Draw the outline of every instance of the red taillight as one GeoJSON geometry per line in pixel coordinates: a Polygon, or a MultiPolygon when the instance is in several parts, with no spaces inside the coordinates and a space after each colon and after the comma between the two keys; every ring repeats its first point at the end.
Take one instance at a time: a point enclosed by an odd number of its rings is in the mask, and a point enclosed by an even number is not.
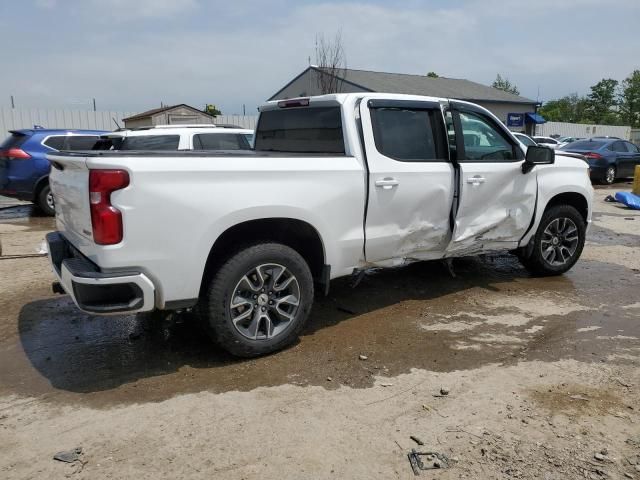
{"type": "Polygon", "coordinates": [[[603,156],[595,152],[589,152],[584,154],[584,156],[588,159],[602,159],[603,157],[603,156]]]}
{"type": "Polygon", "coordinates": [[[129,185],[129,176],[127,172],[123,170],[90,170],[89,179],[90,208],[91,214],[93,237],[95,243],[103,245],[109,245],[116,244],[122,241],[123,237],[123,232],[122,215],[120,211],[111,205],[111,193],[117,190],[124,188],[129,185]]]}
{"type": "Polygon", "coordinates": [[[6,150],[0,150],[0,158],[23,159],[28,159],[32,156],[20,148],[10,148],[6,150]]]}

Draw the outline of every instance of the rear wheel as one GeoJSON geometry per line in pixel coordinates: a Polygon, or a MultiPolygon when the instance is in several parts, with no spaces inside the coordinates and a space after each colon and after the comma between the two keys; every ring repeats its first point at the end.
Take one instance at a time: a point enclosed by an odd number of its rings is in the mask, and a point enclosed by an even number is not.
{"type": "Polygon", "coordinates": [[[52,192],[49,185],[47,183],[41,190],[38,195],[37,201],[37,205],[43,213],[49,216],[55,216],[55,205],[52,192]]]}
{"type": "Polygon", "coordinates": [[[522,250],[518,255],[524,266],[533,273],[539,275],[558,275],[566,272],[574,265],[580,256],[584,246],[586,230],[585,222],[581,215],[574,207],[567,205],[558,205],[551,208],[544,213],[537,231],[531,242],[530,254],[526,254],[522,250]]]}
{"type": "Polygon", "coordinates": [[[615,166],[611,165],[613,166],[609,166],[605,172],[604,178],[604,182],[609,185],[614,183],[616,178],[616,170],[615,166]]]}
{"type": "Polygon", "coordinates": [[[198,308],[200,318],[216,344],[236,356],[253,357],[277,351],[293,343],[298,337],[307,320],[313,301],[313,282],[310,270],[304,259],[294,250],[284,245],[273,243],[264,243],[241,250],[226,261],[205,287],[198,308]]]}

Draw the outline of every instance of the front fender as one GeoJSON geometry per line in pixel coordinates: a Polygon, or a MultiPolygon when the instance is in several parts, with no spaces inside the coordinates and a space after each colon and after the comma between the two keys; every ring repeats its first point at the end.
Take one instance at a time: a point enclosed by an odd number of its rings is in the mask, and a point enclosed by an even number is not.
{"type": "Polygon", "coordinates": [[[588,228],[592,219],[593,189],[589,176],[589,169],[587,164],[579,159],[557,155],[555,163],[551,165],[537,166],[535,171],[538,183],[538,194],[534,220],[531,228],[520,241],[520,246],[526,246],[537,231],[543,214],[553,198],[561,194],[572,193],[581,195],[587,201],[587,215],[586,222],[588,228]]]}

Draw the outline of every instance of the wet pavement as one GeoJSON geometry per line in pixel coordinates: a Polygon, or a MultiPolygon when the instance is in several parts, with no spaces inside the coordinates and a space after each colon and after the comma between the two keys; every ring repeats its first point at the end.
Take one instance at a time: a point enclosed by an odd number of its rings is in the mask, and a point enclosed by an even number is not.
{"type": "MultiPolygon", "coordinates": [[[[320,386],[331,390],[343,385],[359,388],[372,387],[376,376],[392,377],[418,369],[443,372],[476,368],[491,364],[510,365],[529,360],[553,361],[564,359],[621,364],[637,361],[640,351],[640,213],[601,202],[606,190],[598,190],[594,220],[583,259],[565,276],[533,279],[512,255],[492,255],[454,260],[455,279],[441,262],[427,262],[391,270],[370,272],[355,290],[343,279],[332,282],[330,296],[317,298],[307,327],[296,346],[260,359],[238,360],[211,346],[193,318],[187,315],[169,324],[148,316],[95,317],[79,312],[67,296],[53,296],[49,291],[52,278],[46,258],[0,259],[0,394],[44,398],[55,403],[88,405],[102,409],[113,405],[165,400],[182,393],[242,391],[287,384],[320,386]]],[[[36,252],[43,235],[54,227],[52,218],[35,216],[30,205],[0,208],[0,240],[16,255],[36,252]]]]}

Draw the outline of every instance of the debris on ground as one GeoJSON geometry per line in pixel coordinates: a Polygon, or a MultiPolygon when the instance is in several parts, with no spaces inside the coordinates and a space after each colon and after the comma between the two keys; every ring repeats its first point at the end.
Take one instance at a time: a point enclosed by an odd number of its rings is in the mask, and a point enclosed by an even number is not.
{"type": "Polygon", "coordinates": [[[574,395],[570,395],[570,398],[573,400],[589,401],[589,398],[586,397],[582,395],[578,394],[574,395]]]}
{"type": "Polygon", "coordinates": [[[640,196],[635,194],[631,192],[617,192],[615,195],[615,199],[619,202],[632,209],[640,210],[640,196]]]}
{"type": "Polygon", "coordinates": [[[594,456],[595,459],[602,462],[606,461],[606,456],[601,453],[595,453],[594,456]]]}
{"type": "Polygon", "coordinates": [[[412,448],[412,452],[408,454],[408,458],[413,471],[416,476],[420,475],[420,471],[436,469],[448,468],[449,464],[448,458],[443,454],[436,452],[419,452],[412,448]]]}
{"type": "Polygon", "coordinates": [[[339,306],[337,306],[336,309],[341,312],[353,315],[354,315],[358,314],[353,310],[345,307],[339,306]]]}
{"type": "Polygon", "coordinates": [[[368,356],[361,354],[359,355],[359,359],[363,361],[368,359],[368,356]]]}
{"type": "Polygon", "coordinates": [[[440,394],[444,396],[450,395],[448,394],[450,393],[449,389],[445,388],[441,388],[440,390],[440,394]]]}
{"type": "Polygon", "coordinates": [[[410,437],[411,441],[412,440],[419,445],[422,446],[424,445],[424,442],[416,436],[412,435],[410,437]]]}
{"type": "Polygon", "coordinates": [[[70,463],[80,460],[80,458],[83,453],[82,447],[76,447],[76,448],[69,450],[56,453],[53,457],[53,459],[63,462],[70,463]]]}

